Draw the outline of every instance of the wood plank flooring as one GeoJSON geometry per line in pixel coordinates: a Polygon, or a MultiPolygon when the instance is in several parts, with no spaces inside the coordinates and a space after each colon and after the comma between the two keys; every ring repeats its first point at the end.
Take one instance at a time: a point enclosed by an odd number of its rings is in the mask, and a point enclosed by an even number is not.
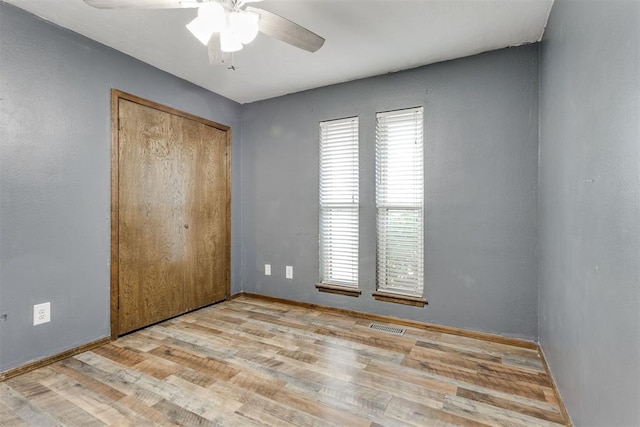
{"type": "Polygon", "coordinates": [[[409,327],[403,337],[368,329],[369,321],[323,310],[311,309],[246,297],[202,309],[128,335],[106,345],[0,383],[0,426],[140,426],[163,425],[218,426],[551,426],[565,425],[549,379],[537,351],[409,327]]]}

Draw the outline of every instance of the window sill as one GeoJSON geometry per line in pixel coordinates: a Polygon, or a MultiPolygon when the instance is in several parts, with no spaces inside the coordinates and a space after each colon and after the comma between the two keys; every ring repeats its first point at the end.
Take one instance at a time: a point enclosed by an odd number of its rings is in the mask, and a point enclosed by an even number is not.
{"type": "Polygon", "coordinates": [[[372,293],[373,296],[376,300],[381,301],[401,304],[419,307],[423,307],[428,303],[425,298],[410,296],[383,292],[377,291],[372,293]]]}
{"type": "Polygon", "coordinates": [[[319,283],[315,285],[320,292],[324,292],[355,297],[359,297],[361,293],[360,289],[343,286],[326,284],[322,283],[319,283]]]}

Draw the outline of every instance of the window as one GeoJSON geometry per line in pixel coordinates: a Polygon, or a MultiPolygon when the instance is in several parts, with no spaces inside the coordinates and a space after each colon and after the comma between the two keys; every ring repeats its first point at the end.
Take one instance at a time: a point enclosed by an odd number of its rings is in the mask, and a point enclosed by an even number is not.
{"type": "Polygon", "coordinates": [[[358,287],[359,208],[358,151],[358,117],[322,122],[320,124],[320,251],[320,283],[354,288],[358,287]]]}
{"type": "Polygon", "coordinates": [[[411,297],[423,297],[423,184],[423,107],[415,108],[381,113],[377,113],[376,130],[376,167],[377,287],[380,292],[404,295],[411,297]]]}

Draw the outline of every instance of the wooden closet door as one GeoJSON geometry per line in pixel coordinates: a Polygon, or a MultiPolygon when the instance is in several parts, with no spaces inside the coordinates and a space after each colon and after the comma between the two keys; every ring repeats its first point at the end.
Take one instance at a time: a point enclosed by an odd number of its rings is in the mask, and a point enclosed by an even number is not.
{"type": "Polygon", "coordinates": [[[226,298],[228,274],[228,223],[226,213],[228,190],[226,132],[196,121],[120,98],[119,103],[119,160],[118,293],[118,333],[122,334],[226,298]]]}
{"type": "Polygon", "coordinates": [[[189,277],[187,282],[191,284],[189,291],[184,293],[184,302],[188,310],[226,299],[226,284],[229,272],[227,268],[230,264],[229,251],[227,211],[227,192],[229,188],[227,180],[227,147],[225,143],[227,136],[225,132],[201,123],[190,121],[184,129],[195,149],[194,169],[187,204],[190,208],[189,216],[192,220],[189,226],[190,236],[188,250],[189,265],[188,270],[189,277]]]}

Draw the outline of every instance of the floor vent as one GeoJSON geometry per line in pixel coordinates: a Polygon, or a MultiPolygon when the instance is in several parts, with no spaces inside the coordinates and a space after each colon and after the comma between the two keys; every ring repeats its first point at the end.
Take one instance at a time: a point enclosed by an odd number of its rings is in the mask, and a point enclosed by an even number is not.
{"type": "Polygon", "coordinates": [[[406,329],[404,328],[388,326],[374,323],[371,323],[368,328],[388,333],[401,336],[405,333],[406,329]]]}

